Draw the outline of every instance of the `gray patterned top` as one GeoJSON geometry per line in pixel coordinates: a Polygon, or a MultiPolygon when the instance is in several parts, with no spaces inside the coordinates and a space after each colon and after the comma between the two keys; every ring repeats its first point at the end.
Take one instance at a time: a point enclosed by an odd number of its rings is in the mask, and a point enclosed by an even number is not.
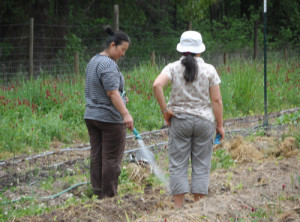
{"type": "Polygon", "coordinates": [[[216,70],[212,65],[205,63],[201,57],[195,57],[198,64],[198,71],[197,78],[191,83],[186,82],[183,75],[184,71],[184,67],[181,63],[181,60],[185,57],[181,57],[180,60],[174,62],[169,64],[163,69],[161,73],[166,75],[170,78],[172,83],[172,87],[171,94],[169,99],[168,106],[175,114],[188,114],[204,118],[210,121],[214,122],[215,118],[212,110],[212,106],[210,100],[209,87],[217,85],[221,83],[221,81],[216,70]]]}

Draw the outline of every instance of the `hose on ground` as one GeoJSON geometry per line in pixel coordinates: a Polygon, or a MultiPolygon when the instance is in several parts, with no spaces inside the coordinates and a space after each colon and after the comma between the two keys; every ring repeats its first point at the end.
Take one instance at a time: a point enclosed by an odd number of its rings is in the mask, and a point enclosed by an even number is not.
{"type": "Polygon", "coordinates": [[[26,200],[43,199],[53,199],[67,192],[68,192],[68,191],[80,186],[90,184],[90,182],[81,182],[83,183],[78,183],[58,193],[53,195],[47,196],[38,197],[32,196],[22,197],[15,199],[7,201],[5,201],[1,202],[1,205],[6,205],[12,203],[18,202],[22,200],[26,200]]]}

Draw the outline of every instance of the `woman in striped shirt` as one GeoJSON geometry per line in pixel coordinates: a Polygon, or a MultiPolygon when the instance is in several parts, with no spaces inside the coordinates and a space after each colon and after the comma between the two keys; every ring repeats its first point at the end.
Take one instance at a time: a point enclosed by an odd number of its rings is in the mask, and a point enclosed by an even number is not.
{"type": "Polygon", "coordinates": [[[124,55],[130,44],[130,39],[128,35],[121,31],[114,32],[110,27],[106,27],[106,32],[110,35],[106,43],[106,48],[101,52],[95,55],[88,63],[86,71],[86,81],[85,90],[86,108],[84,116],[89,134],[91,147],[90,156],[91,160],[90,169],[90,173],[91,183],[95,194],[100,199],[106,197],[112,197],[117,194],[118,178],[121,172],[121,162],[125,148],[126,134],[126,127],[133,131],[133,119],[126,107],[128,100],[124,95],[124,78],[116,63],[124,55]]]}

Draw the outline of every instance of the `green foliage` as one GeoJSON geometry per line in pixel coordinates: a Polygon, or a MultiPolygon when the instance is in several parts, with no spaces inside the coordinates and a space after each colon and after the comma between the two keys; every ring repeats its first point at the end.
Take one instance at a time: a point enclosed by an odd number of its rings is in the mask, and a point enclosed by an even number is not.
{"type": "Polygon", "coordinates": [[[300,6],[299,2],[295,1],[268,1],[268,35],[270,35],[270,43],[271,41],[270,47],[300,47],[299,34],[300,30],[298,25],[300,21],[300,6]]]}
{"type": "Polygon", "coordinates": [[[212,26],[213,30],[212,33],[213,37],[216,42],[217,46],[221,47],[224,51],[231,51],[249,46],[250,46],[249,39],[253,38],[252,35],[252,30],[254,29],[250,29],[248,28],[253,26],[247,19],[243,18],[242,19],[238,18],[233,18],[224,16],[222,22],[219,22],[215,20],[212,22],[212,26]],[[238,35],[236,34],[239,33],[238,35]]]}
{"type": "Polygon", "coordinates": [[[13,48],[11,43],[5,42],[0,42],[0,55],[2,54],[6,56],[10,56],[13,52],[13,48]]]}
{"type": "MultiPolygon", "coordinates": [[[[85,108],[84,89],[84,78],[75,79],[67,76],[59,78],[44,76],[33,80],[20,80],[6,86],[2,86],[0,92],[0,158],[6,158],[9,153],[18,154],[22,153],[39,152],[49,148],[53,140],[69,144],[76,140],[88,141],[88,136],[83,117],[85,108]]],[[[246,61],[230,63],[217,69],[221,79],[221,91],[224,108],[224,119],[241,116],[262,114],[264,110],[263,87],[263,66],[257,62],[246,61]]],[[[153,82],[163,68],[145,64],[128,71],[124,72],[126,97],[130,98],[127,107],[134,120],[134,125],[140,132],[159,129],[165,124],[161,115],[159,106],[154,97],[152,89],[153,82]]],[[[268,63],[269,74],[268,79],[268,112],[274,112],[299,106],[300,97],[299,90],[299,71],[300,67],[297,61],[286,63],[274,61],[268,63]]],[[[290,122],[295,123],[299,121],[299,112],[281,117],[278,121],[282,123],[290,122]]],[[[165,88],[165,95],[167,102],[170,94],[171,86],[165,88]]],[[[296,138],[299,144],[299,136],[296,138]]]]}
{"type": "MultiPolygon", "coordinates": [[[[263,65],[256,62],[246,62],[233,63],[227,66],[220,67],[218,71],[222,81],[221,86],[221,91],[223,99],[224,110],[226,114],[234,113],[234,116],[247,115],[252,115],[263,111],[264,97],[264,88],[263,65]]],[[[299,69],[297,62],[288,64],[289,63],[282,64],[275,61],[268,64],[268,70],[272,70],[268,74],[267,92],[268,106],[268,111],[273,112],[277,110],[290,108],[299,106],[300,96],[298,88],[298,82],[300,81],[300,77],[297,73],[299,69]]]]}
{"type": "Polygon", "coordinates": [[[184,18],[188,21],[192,21],[196,23],[202,19],[206,16],[207,16],[207,12],[209,8],[209,6],[213,5],[216,1],[217,0],[204,0],[200,1],[188,0],[183,1],[179,0],[173,0],[176,2],[178,7],[182,7],[182,13],[184,18]]]}
{"type": "Polygon", "coordinates": [[[45,77],[45,78],[39,78],[35,81],[31,80],[22,82],[18,82],[9,86],[1,88],[1,98],[0,115],[4,117],[0,121],[1,126],[0,129],[0,149],[3,151],[9,151],[13,153],[39,151],[48,147],[53,140],[61,141],[66,143],[70,143],[78,137],[86,138],[86,128],[83,121],[83,114],[85,105],[83,95],[83,85],[70,83],[68,78],[58,79],[45,77]]]}
{"type": "MultiPolygon", "coordinates": [[[[124,74],[125,79],[126,91],[126,95],[129,99],[127,106],[130,112],[134,119],[134,125],[139,131],[152,130],[159,128],[163,125],[163,120],[161,116],[159,105],[155,101],[154,95],[152,89],[153,82],[159,73],[160,71],[157,67],[153,67],[149,64],[145,65],[141,65],[140,67],[137,67],[128,73],[124,74]]],[[[166,94],[167,95],[169,91],[167,89],[166,94]]]]}
{"type": "Polygon", "coordinates": [[[296,111],[298,112],[285,114],[279,117],[276,121],[276,123],[281,125],[284,124],[288,124],[297,125],[299,123],[300,117],[300,111],[296,111]]]}
{"type": "Polygon", "coordinates": [[[123,167],[121,171],[121,173],[118,179],[118,184],[125,184],[129,182],[129,179],[128,174],[126,170],[127,169],[123,167]]]}
{"type": "Polygon", "coordinates": [[[299,88],[300,77],[299,72],[300,67],[298,63],[289,62],[283,63],[278,63],[274,61],[268,65],[268,85],[267,89],[269,109],[271,110],[275,110],[280,106],[285,109],[286,108],[298,107],[300,99],[299,88]],[[283,107],[283,103],[286,103],[287,107],[285,106],[283,107]]]}
{"type": "Polygon", "coordinates": [[[249,62],[247,66],[243,61],[239,63],[234,63],[226,67],[222,67],[219,71],[219,76],[220,74],[222,82],[221,85],[221,91],[222,93],[224,110],[229,113],[238,111],[241,113],[248,115],[258,111],[261,107],[254,104],[258,104],[263,100],[261,100],[263,93],[263,84],[262,73],[258,72],[261,70],[261,65],[249,62]]]}
{"type": "Polygon", "coordinates": [[[74,60],[74,56],[75,52],[78,52],[80,54],[86,50],[86,46],[83,45],[82,42],[81,38],[80,38],[73,33],[63,36],[66,41],[66,44],[64,49],[63,50],[59,50],[58,55],[59,58],[64,58],[70,63],[72,63],[74,60]]]}
{"type": "Polygon", "coordinates": [[[230,169],[230,167],[234,167],[235,166],[235,162],[231,157],[229,153],[224,149],[217,149],[213,154],[211,165],[211,171],[221,168],[224,169],[230,169]]]}
{"type": "MultiPolygon", "coordinates": [[[[96,1],[83,1],[75,0],[67,3],[64,1],[39,1],[35,0],[23,2],[5,0],[0,1],[0,7],[7,10],[0,10],[0,16],[2,23],[11,24],[15,24],[24,23],[30,16],[34,14],[39,24],[44,24],[48,25],[59,24],[65,25],[64,31],[57,34],[64,36],[67,32],[68,47],[74,48],[74,40],[85,39],[89,39],[87,44],[94,48],[98,40],[103,34],[102,26],[106,24],[114,24],[114,13],[113,8],[114,4],[118,4],[120,13],[119,17],[120,28],[132,36],[138,44],[142,44],[145,51],[151,51],[153,46],[147,44],[150,38],[157,40],[166,36],[170,36],[174,34],[178,39],[183,30],[187,30],[187,22],[192,22],[193,28],[202,32],[206,29],[204,35],[214,37],[209,41],[215,41],[215,49],[234,50],[251,46],[253,38],[253,20],[258,21],[260,29],[263,24],[261,16],[262,12],[262,5],[254,1],[239,1],[235,0],[229,1],[204,0],[200,1],[188,0],[178,0],[146,1],[138,1],[132,0],[122,1],[118,0],[113,2],[108,0],[96,1]],[[204,27],[202,24],[208,24],[204,27]]],[[[268,1],[268,26],[269,46],[274,47],[299,46],[299,36],[300,5],[298,1],[268,1]]],[[[5,28],[1,32],[1,38],[9,37],[11,35],[16,35],[14,27],[10,31],[5,28]]],[[[43,30],[44,35],[50,34],[51,30],[43,30]]],[[[28,29],[20,32],[27,33],[28,29]]],[[[259,37],[262,33],[259,28],[259,37]]],[[[38,34],[40,30],[36,30],[38,34]]]]}

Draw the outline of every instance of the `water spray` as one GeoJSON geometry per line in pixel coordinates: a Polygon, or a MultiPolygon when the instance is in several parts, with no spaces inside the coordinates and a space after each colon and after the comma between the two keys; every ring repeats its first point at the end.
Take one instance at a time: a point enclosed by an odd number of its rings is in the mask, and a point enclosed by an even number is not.
{"type": "Polygon", "coordinates": [[[169,189],[168,181],[167,180],[164,173],[161,170],[157,165],[155,161],[155,157],[153,153],[146,147],[144,142],[141,136],[138,131],[134,128],[133,131],[134,135],[138,142],[141,149],[137,152],[135,157],[133,158],[135,162],[139,163],[148,164],[149,164],[152,169],[157,177],[165,184],[167,189],[169,189]]]}

